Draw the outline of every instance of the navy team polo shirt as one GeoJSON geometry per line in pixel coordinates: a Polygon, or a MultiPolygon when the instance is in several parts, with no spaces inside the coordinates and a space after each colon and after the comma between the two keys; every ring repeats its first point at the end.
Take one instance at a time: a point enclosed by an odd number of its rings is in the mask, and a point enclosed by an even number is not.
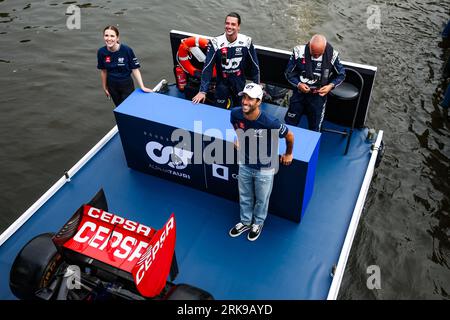
{"type": "MultiPolygon", "coordinates": [[[[261,110],[259,117],[253,121],[245,119],[242,109],[242,107],[234,107],[230,113],[230,121],[235,130],[242,129],[245,133],[250,133],[257,142],[255,151],[255,145],[250,145],[250,138],[246,137],[244,141],[239,141],[239,142],[241,148],[245,143],[245,150],[240,150],[245,152],[245,160],[244,164],[255,169],[267,168],[271,167],[272,146],[278,148],[278,140],[271,142],[271,130],[263,130],[268,129],[278,130],[277,138],[284,138],[287,134],[289,130],[281,121],[269,115],[261,110]],[[267,154],[260,154],[260,148],[264,142],[266,145],[267,154]],[[256,152],[257,158],[256,164],[253,158],[250,156],[256,152]],[[250,132],[246,131],[252,129],[250,132]]],[[[274,156],[278,157],[278,150],[274,150],[277,154],[274,156]]]]}
{"type": "Polygon", "coordinates": [[[103,47],[98,50],[97,55],[98,62],[97,67],[99,69],[107,69],[107,76],[108,80],[113,81],[122,81],[126,80],[130,77],[132,70],[141,67],[132,49],[124,44],[120,44],[119,50],[112,52],[107,49],[106,46],[103,47]]]}

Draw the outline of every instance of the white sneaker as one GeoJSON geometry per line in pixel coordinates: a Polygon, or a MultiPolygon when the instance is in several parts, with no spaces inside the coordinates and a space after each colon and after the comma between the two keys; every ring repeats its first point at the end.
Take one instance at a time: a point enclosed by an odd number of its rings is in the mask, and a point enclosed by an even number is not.
{"type": "Polygon", "coordinates": [[[244,225],[243,223],[239,222],[231,229],[230,228],[229,235],[232,237],[236,237],[240,235],[244,232],[250,229],[250,225],[244,225]]]}
{"type": "Polygon", "coordinates": [[[248,235],[248,240],[250,241],[254,241],[258,238],[261,233],[263,225],[262,224],[258,225],[254,224],[251,226],[251,230],[248,235]]]}

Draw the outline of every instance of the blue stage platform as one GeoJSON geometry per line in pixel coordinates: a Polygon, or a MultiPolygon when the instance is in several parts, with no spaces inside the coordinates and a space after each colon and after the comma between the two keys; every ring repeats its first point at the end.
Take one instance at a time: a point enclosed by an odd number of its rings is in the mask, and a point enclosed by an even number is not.
{"type": "MultiPolygon", "coordinates": [[[[234,147],[235,131],[230,123],[230,111],[203,104],[196,105],[188,100],[162,94],[147,94],[137,90],[119,106],[114,111],[127,163],[130,168],[217,195],[230,200],[238,201],[238,174],[237,153],[234,147]],[[171,160],[171,153],[179,155],[177,163],[171,160]]],[[[278,165],[279,153],[284,153],[286,149],[285,139],[279,139],[279,152],[275,148],[271,156],[273,168],[277,171],[270,199],[269,212],[296,222],[299,222],[304,215],[314,190],[314,183],[320,144],[321,133],[300,128],[288,126],[294,137],[293,160],[290,166],[278,165]]],[[[252,150],[258,150],[255,144],[252,150]]],[[[250,139],[257,140],[253,135],[250,139]]]]}
{"type": "MultiPolygon", "coordinates": [[[[260,238],[255,242],[248,241],[246,237],[230,238],[227,231],[240,219],[238,203],[204,192],[130,169],[127,165],[118,133],[66,184],[0,247],[0,299],[15,299],[9,288],[9,272],[15,257],[20,249],[32,238],[40,233],[57,231],[82,204],[88,201],[101,187],[106,192],[110,212],[159,229],[174,211],[177,222],[177,233],[176,250],[180,271],[175,283],[186,283],[205,289],[217,299],[326,299],[332,279],[330,275],[333,264],[337,263],[355,204],[369,161],[371,144],[366,141],[366,130],[355,130],[348,155],[343,156],[346,141],[344,137],[330,133],[322,134],[313,195],[301,223],[297,223],[269,214],[260,238]]],[[[271,110],[270,104],[263,107],[271,110]]]]}

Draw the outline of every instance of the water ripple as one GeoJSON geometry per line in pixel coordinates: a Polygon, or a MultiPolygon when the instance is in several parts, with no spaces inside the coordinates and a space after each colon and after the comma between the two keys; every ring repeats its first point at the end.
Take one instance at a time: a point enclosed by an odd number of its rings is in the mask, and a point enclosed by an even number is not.
{"type": "Polygon", "coordinates": [[[0,79],[2,115],[0,119],[0,175],[3,179],[0,188],[0,222],[3,229],[45,191],[54,181],[115,124],[111,105],[105,101],[95,65],[95,51],[102,43],[101,29],[108,24],[119,25],[123,42],[131,45],[141,62],[145,83],[156,84],[161,78],[172,76],[168,30],[177,29],[202,34],[215,35],[223,32],[224,13],[235,9],[242,14],[241,32],[251,36],[256,44],[290,50],[299,43],[305,42],[316,32],[324,33],[341,54],[343,60],[374,65],[378,67],[367,125],[384,130],[387,149],[384,160],[375,173],[345,275],[340,297],[367,299],[448,299],[450,291],[449,268],[450,124],[443,120],[439,104],[448,81],[442,77],[442,64],[446,56],[437,45],[443,25],[448,19],[449,0],[441,2],[412,0],[402,1],[362,0],[307,1],[281,0],[178,1],[172,0],[150,2],[142,0],[123,2],[100,0],[94,2],[68,1],[1,1],[0,19],[2,44],[9,49],[0,54],[0,79]],[[366,267],[373,264],[379,265],[382,273],[382,290],[372,291],[366,288],[366,267]],[[65,8],[73,3],[81,8],[81,30],[67,30],[65,8]],[[379,29],[367,29],[368,7],[374,5],[381,10],[381,24],[379,29]]]}

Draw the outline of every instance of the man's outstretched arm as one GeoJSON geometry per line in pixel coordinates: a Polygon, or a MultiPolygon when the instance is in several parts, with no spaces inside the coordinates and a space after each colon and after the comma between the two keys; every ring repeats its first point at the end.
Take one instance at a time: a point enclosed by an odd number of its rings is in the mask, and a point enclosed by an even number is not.
{"type": "Polygon", "coordinates": [[[282,156],[281,154],[280,162],[284,165],[289,165],[292,163],[293,157],[294,133],[293,135],[292,131],[289,131],[286,135],[285,137],[286,141],[286,151],[282,156]]]}

